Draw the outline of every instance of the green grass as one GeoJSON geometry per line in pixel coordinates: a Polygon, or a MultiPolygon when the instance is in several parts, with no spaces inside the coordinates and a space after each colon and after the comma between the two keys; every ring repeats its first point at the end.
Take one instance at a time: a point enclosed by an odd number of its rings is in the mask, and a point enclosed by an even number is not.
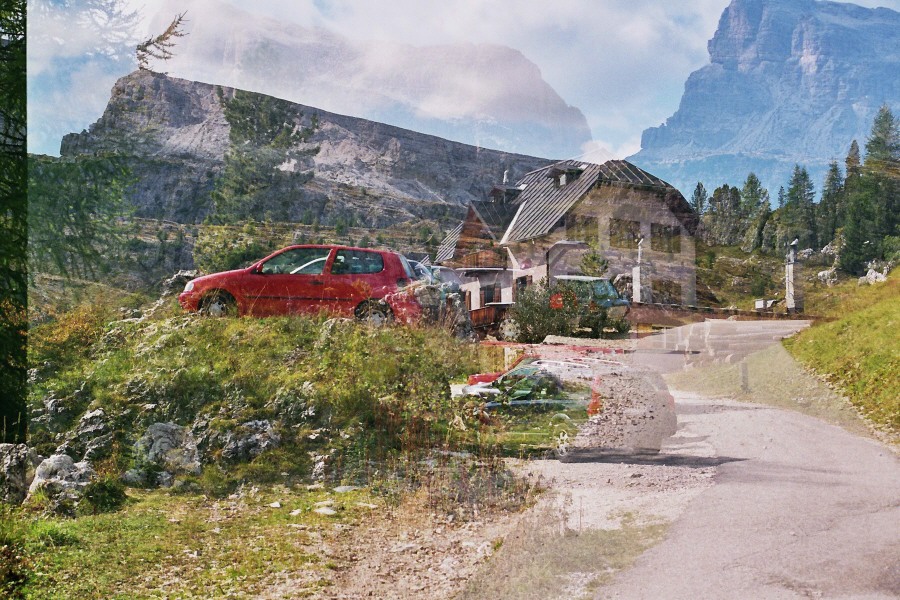
{"type": "Polygon", "coordinates": [[[896,279],[900,273],[896,269],[885,283],[857,288],[855,283],[841,285],[819,300],[821,312],[835,320],[816,324],[792,339],[785,341],[785,346],[794,357],[820,375],[839,390],[873,422],[895,433],[900,433],[900,313],[900,282],[896,279]]]}
{"type": "Polygon", "coordinates": [[[0,514],[0,545],[14,543],[27,568],[25,581],[4,590],[9,597],[42,600],[104,598],[203,598],[220,597],[253,598],[279,576],[289,573],[296,584],[292,593],[312,592],[328,584],[326,557],[318,540],[336,535],[335,524],[353,525],[369,515],[372,506],[384,503],[361,490],[341,494],[279,487],[258,491],[246,490],[240,499],[212,500],[202,496],[131,490],[129,504],[119,512],[69,520],[30,515],[25,509],[5,509],[0,514]],[[330,500],[337,515],[325,516],[313,512],[316,502],[330,500]],[[268,506],[278,500],[280,509],[268,506]]]}
{"type": "Polygon", "coordinates": [[[820,378],[810,373],[781,346],[776,344],[746,357],[742,364],[712,364],[670,374],[665,377],[670,387],[689,392],[695,392],[714,397],[727,397],[742,401],[764,404],[803,413],[842,427],[858,435],[870,435],[870,428],[850,403],[825,384],[820,378]],[[747,369],[747,388],[742,387],[742,365],[747,369]]]}

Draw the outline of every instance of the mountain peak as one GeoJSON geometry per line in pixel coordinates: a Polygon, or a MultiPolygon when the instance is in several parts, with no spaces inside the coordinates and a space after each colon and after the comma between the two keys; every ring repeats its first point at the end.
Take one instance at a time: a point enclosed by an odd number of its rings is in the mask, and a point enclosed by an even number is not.
{"type": "MultiPolygon", "coordinates": [[[[175,57],[164,65],[169,73],[189,80],[213,82],[266,94],[339,113],[385,123],[483,147],[561,158],[580,154],[584,144],[592,139],[586,119],[580,110],[567,104],[543,78],[538,67],[517,50],[494,44],[454,44],[415,46],[387,41],[352,40],[324,29],[304,26],[253,15],[219,0],[204,0],[203,13],[219,16],[188,23],[175,57]]],[[[156,21],[164,28],[165,16],[171,19],[171,10],[164,7],[156,21]]]]}
{"type": "Polygon", "coordinates": [[[717,31],[708,44],[711,63],[690,75],[678,111],[663,125],[643,131],[641,151],[630,159],[688,192],[700,180],[709,188],[725,183],[739,185],[751,170],[756,173],[767,187],[774,189],[787,183],[794,164],[805,165],[819,184],[830,161],[843,159],[853,139],[864,140],[880,106],[885,104],[900,109],[900,13],[883,8],[869,9],[850,4],[809,0],[733,0],[722,14],[717,31]]]}

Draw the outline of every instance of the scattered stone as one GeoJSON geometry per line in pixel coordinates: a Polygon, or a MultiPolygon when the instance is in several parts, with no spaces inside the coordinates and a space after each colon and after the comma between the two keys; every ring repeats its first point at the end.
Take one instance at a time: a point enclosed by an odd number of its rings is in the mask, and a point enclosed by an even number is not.
{"type": "Polygon", "coordinates": [[[874,269],[870,268],[867,273],[864,277],[859,278],[858,285],[865,285],[863,284],[873,285],[877,283],[882,283],[887,280],[887,276],[884,274],[879,272],[874,269]]]}
{"type": "Polygon", "coordinates": [[[822,283],[830,287],[834,285],[837,282],[836,267],[832,267],[826,270],[820,271],[817,275],[817,279],[822,283]]]}
{"type": "Polygon", "coordinates": [[[325,516],[334,516],[338,512],[331,508],[327,507],[314,508],[313,512],[325,516]]]}
{"type": "Polygon", "coordinates": [[[336,493],[346,493],[354,491],[360,488],[354,486],[344,485],[346,486],[339,486],[334,488],[333,491],[336,493]]]}
{"type": "Polygon", "coordinates": [[[162,293],[162,297],[166,297],[181,292],[184,288],[187,282],[198,277],[201,274],[196,270],[180,270],[164,281],[162,285],[163,289],[162,293]]]}
{"type": "Polygon", "coordinates": [[[295,509],[290,512],[290,516],[296,516],[300,515],[303,511],[304,510],[297,508],[299,509],[295,509]]]}
{"type": "Polygon", "coordinates": [[[269,507],[274,508],[281,508],[282,506],[280,502],[278,501],[276,501],[269,504],[268,505],[269,507]]]}

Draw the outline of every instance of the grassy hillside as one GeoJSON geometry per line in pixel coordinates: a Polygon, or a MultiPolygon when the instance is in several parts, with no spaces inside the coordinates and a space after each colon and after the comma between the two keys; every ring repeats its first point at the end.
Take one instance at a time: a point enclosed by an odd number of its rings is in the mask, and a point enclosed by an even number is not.
{"type": "Polygon", "coordinates": [[[874,422],[895,432],[900,431],[900,314],[900,270],[895,269],[886,283],[858,288],[855,282],[848,282],[822,291],[807,310],[834,320],[816,324],[796,337],[784,343],[790,353],[805,365],[813,369],[845,395],[866,415],[874,422]]]}
{"type": "Polygon", "coordinates": [[[100,286],[83,286],[78,307],[63,311],[70,298],[30,332],[30,407],[33,416],[28,443],[44,456],[54,453],[61,443],[76,461],[92,446],[91,462],[99,477],[89,500],[62,511],[40,492],[20,507],[0,507],[0,597],[49,598],[126,597],[256,597],[286,572],[303,580],[290,582],[291,592],[315,594],[332,584],[334,572],[352,562],[358,527],[374,517],[405,510],[463,526],[467,520],[519,510],[532,501],[535,486],[511,474],[499,457],[545,451],[553,446],[560,429],[587,417],[582,407],[560,422],[557,410],[533,415],[486,415],[473,400],[451,398],[449,382],[463,381],[469,373],[502,369],[502,350],[461,342],[439,328],[397,326],[382,328],[316,317],[210,319],[183,313],[173,299],[139,307],[137,298],[106,295],[100,286]],[[193,434],[202,468],[192,472],[148,461],[136,444],[154,423],[172,423],[193,434]],[[84,416],[103,410],[103,428],[84,429],[84,416]],[[163,468],[172,471],[171,487],[156,490],[163,468]],[[126,489],[119,478],[128,471],[141,476],[126,489]]]}

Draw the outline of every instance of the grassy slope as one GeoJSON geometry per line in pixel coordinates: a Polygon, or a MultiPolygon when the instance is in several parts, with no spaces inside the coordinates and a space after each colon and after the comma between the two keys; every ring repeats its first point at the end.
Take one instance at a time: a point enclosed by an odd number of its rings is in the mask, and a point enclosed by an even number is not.
{"type": "Polygon", "coordinates": [[[875,423],[900,432],[900,310],[900,272],[895,270],[886,283],[858,288],[855,283],[846,283],[822,293],[807,310],[835,319],[817,324],[784,344],[789,352],[805,365],[813,369],[843,393],[875,423]]]}
{"type": "MultiPolygon", "coordinates": [[[[325,337],[320,318],[205,319],[183,314],[171,299],[141,321],[121,319],[117,298],[65,312],[31,330],[30,360],[35,380],[30,389],[31,406],[38,410],[49,393],[73,409],[64,428],[72,427],[84,411],[103,407],[117,433],[111,456],[94,464],[99,472],[113,476],[132,466],[130,449],[149,423],[159,421],[190,425],[198,415],[210,415],[210,430],[228,431],[251,419],[271,419],[279,425],[283,445],[246,462],[207,464],[201,476],[179,476],[182,492],[128,489],[126,506],[114,514],[84,514],[73,520],[43,514],[41,497],[23,506],[0,510],[0,597],[54,598],[197,597],[251,597],[289,572],[292,592],[313,594],[330,584],[333,565],[324,549],[341,526],[347,537],[373,506],[383,512],[410,495],[423,496],[423,510],[457,515],[520,509],[531,494],[530,487],[506,471],[498,455],[519,455],[552,447],[559,430],[572,425],[554,418],[555,412],[520,418],[509,415],[482,422],[475,404],[449,399],[448,381],[460,381],[471,372],[496,370],[497,352],[460,342],[436,329],[401,327],[373,330],[358,324],[338,325],[325,337]],[[344,482],[367,486],[355,494],[328,495],[327,490],[309,492],[311,453],[325,454],[334,451],[328,487],[344,482]],[[313,512],[315,501],[334,500],[338,515],[324,519],[313,512]],[[454,452],[437,452],[430,461],[418,460],[430,448],[472,451],[472,460],[457,459],[454,452]],[[267,505],[277,500],[283,506],[275,511],[267,505]]],[[[30,442],[45,454],[54,450],[57,430],[34,424],[30,442]]],[[[571,411],[573,420],[584,418],[584,408],[571,411]]]]}

